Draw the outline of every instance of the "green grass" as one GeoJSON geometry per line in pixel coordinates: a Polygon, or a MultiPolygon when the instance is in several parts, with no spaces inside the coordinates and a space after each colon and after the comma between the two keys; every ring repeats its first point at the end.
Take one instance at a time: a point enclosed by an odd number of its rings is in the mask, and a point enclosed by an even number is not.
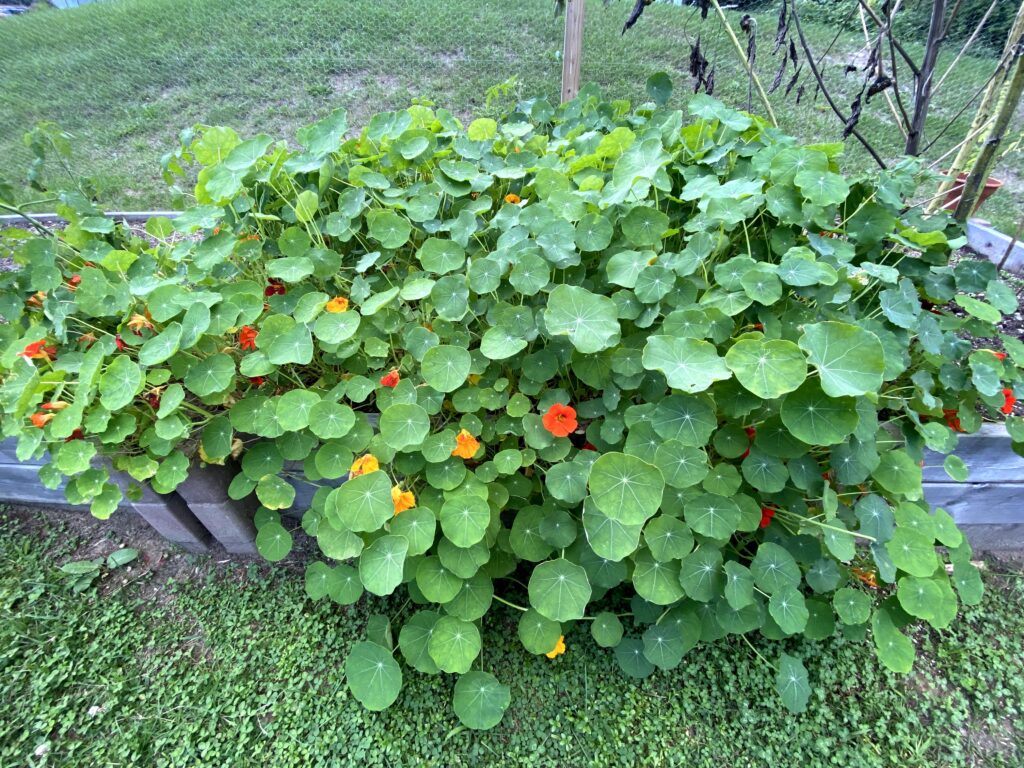
{"type": "MultiPolygon", "coordinates": [[[[412,97],[428,98],[464,116],[483,110],[485,89],[516,76],[519,96],[558,96],[562,23],[552,17],[552,0],[406,0],[384,3],[366,0],[109,0],[70,10],[35,12],[0,23],[0,175],[20,176],[29,158],[19,136],[39,120],[54,120],[78,137],[76,168],[97,178],[103,201],[122,207],[165,207],[170,199],[159,175],[159,157],[175,143],[178,130],[197,122],[229,124],[244,132],[263,131],[284,137],[338,105],[349,108],[355,126],[377,111],[405,106],[412,97]]],[[[746,81],[719,26],[710,19],[702,29],[692,9],[660,5],[649,7],[639,25],[624,36],[619,33],[630,3],[590,1],[587,8],[583,79],[600,84],[611,97],[641,100],[646,76],[660,69],[675,74],[678,103],[687,89],[688,44],[700,32],[703,51],[716,66],[717,95],[734,104],[746,104],[746,81]]],[[[810,142],[836,140],[840,128],[821,97],[814,101],[810,88],[800,104],[777,93],[774,104],[783,128],[810,142]]],[[[936,99],[929,127],[932,136],[950,122],[966,97],[981,85],[995,66],[991,58],[964,58],[936,99]]],[[[1005,160],[998,172],[1009,184],[985,206],[984,214],[1006,231],[1015,231],[1024,187],[1024,153],[1005,160]]],[[[879,99],[862,125],[888,158],[898,154],[901,142],[884,104],[879,99]]],[[[769,83],[777,60],[769,55],[775,12],[763,11],[760,15],[759,68],[769,83]]],[[[859,33],[844,33],[824,63],[835,72],[863,45],[859,33]]],[[[966,110],[928,155],[938,157],[965,133],[973,110],[966,110]]],[[[807,23],[807,31],[817,49],[823,51],[833,36],[831,26],[807,23]]],[[[846,166],[851,173],[872,167],[865,153],[851,141],[846,166]]],[[[853,99],[853,78],[837,94],[844,107],[853,99]]],[[[953,58],[949,51],[940,60],[940,69],[953,58]]]]}
{"type": "MultiPolygon", "coordinates": [[[[166,564],[146,578],[120,572],[91,593],[74,596],[55,572],[80,543],[65,531],[30,533],[23,516],[0,521],[0,698],[13,706],[0,707],[0,766],[409,766],[826,766],[1020,766],[1022,759],[1024,672],[1019,640],[1024,634],[1024,585],[1019,574],[988,575],[986,600],[943,633],[919,632],[916,670],[905,679],[881,671],[866,643],[838,640],[786,648],[805,657],[816,691],[805,715],[786,714],[775,696],[771,672],[736,638],[692,651],[679,669],[638,682],[623,677],[608,654],[577,628],[567,637],[568,653],[554,661],[527,655],[516,641],[513,610],[488,614],[483,665],[513,687],[513,702],[501,725],[486,734],[462,731],[450,710],[452,676],[429,678],[406,670],[407,683],[397,704],[382,714],[367,713],[347,694],[341,665],[348,646],[363,633],[368,612],[395,611],[398,603],[378,600],[348,608],[309,602],[295,570],[220,565],[197,558],[178,565],[191,578],[168,583],[166,564]]],[[[773,658],[779,647],[753,639],[760,651],[773,658]]]]}

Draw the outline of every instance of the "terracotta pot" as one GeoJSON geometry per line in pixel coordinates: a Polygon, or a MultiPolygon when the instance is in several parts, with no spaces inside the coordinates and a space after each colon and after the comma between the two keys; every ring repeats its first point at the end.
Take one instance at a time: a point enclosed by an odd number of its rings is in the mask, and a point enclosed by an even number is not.
{"type": "MultiPolygon", "coordinates": [[[[943,206],[944,210],[951,212],[955,211],[962,191],[968,175],[966,171],[958,174],[957,181],[946,195],[943,206]]],[[[996,191],[1003,186],[1004,182],[993,177],[989,177],[986,181],[974,206],[973,213],[996,191]]]]}

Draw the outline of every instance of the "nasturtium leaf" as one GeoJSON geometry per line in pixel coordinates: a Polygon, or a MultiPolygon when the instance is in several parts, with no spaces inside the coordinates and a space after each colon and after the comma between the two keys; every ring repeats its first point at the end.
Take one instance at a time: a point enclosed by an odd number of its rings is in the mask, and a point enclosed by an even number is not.
{"type": "Polygon", "coordinates": [[[665,622],[650,626],[644,633],[642,637],[645,658],[657,667],[664,670],[673,669],[679,665],[687,648],[681,629],[675,623],[665,622]]]}
{"type": "Polygon", "coordinates": [[[262,505],[272,510],[291,508],[295,498],[295,488],[282,478],[276,475],[268,475],[260,478],[256,486],[256,495],[262,505]]]}
{"type": "Polygon", "coordinates": [[[705,478],[709,470],[707,455],[702,449],[683,444],[675,440],[669,440],[659,445],[655,453],[655,465],[661,472],[666,484],[674,488],[686,488],[697,484],[705,478]]]}
{"type": "MultiPolygon", "coordinates": [[[[552,552],[552,547],[543,538],[540,531],[540,526],[546,514],[545,510],[536,506],[529,506],[521,509],[515,515],[509,537],[509,543],[515,555],[521,559],[533,562],[543,561],[552,552]]],[[[586,525],[586,512],[584,512],[584,522],[586,525]]]]}
{"type": "Polygon", "coordinates": [[[322,313],[316,319],[313,326],[313,334],[321,341],[327,344],[339,344],[351,338],[359,328],[360,322],[360,313],[351,310],[341,313],[322,313]]]}
{"type": "Polygon", "coordinates": [[[458,593],[462,586],[462,580],[446,568],[445,568],[438,557],[427,557],[422,559],[417,567],[415,580],[417,586],[427,600],[436,603],[443,604],[453,599],[458,593]]]}
{"type": "Polygon", "coordinates": [[[555,287],[549,295],[544,315],[545,326],[550,336],[567,336],[577,350],[584,354],[592,354],[611,347],[620,340],[620,331],[616,306],[610,298],[592,293],[583,288],[563,284],[555,287]]]}
{"type": "Polygon", "coordinates": [[[381,412],[379,425],[382,437],[390,447],[396,450],[400,450],[421,445],[430,430],[430,423],[428,414],[419,404],[395,403],[385,408],[381,412]]]}
{"type": "Polygon", "coordinates": [[[415,507],[401,513],[392,520],[390,527],[390,532],[395,535],[405,537],[408,541],[408,555],[413,556],[426,553],[433,544],[436,531],[436,519],[434,513],[426,507],[415,507]]]}
{"type": "Polygon", "coordinates": [[[440,523],[445,536],[458,547],[470,547],[483,539],[490,521],[490,508],[487,501],[471,493],[461,493],[446,500],[440,510],[440,523]]]}
{"type": "Polygon", "coordinates": [[[480,671],[472,671],[461,676],[456,683],[454,690],[453,708],[461,723],[470,729],[485,730],[495,727],[501,720],[511,701],[511,691],[509,687],[500,683],[492,674],[480,671]]]}
{"type": "Polygon", "coordinates": [[[518,636],[524,647],[529,652],[537,655],[550,653],[555,647],[562,633],[560,622],[550,620],[531,608],[521,614],[518,625],[518,636]]]}
{"type": "Polygon", "coordinates": [[[693,549],[694,539],[686,524],[675,518],[665,515],[660,515],[648,521],[643,532],[645,542],[654,558],[662,562],[666,562],[683,558],[693,549]]]}
{"type": "Polygon", "coordinates": [[[582,251],[596,252],[604,250],[610,243],[613,233],[613,227],[605,215],[598,213],[588,213],[576,224],[575,237],[575,242],[578,248],[582,251]]]}
{"type": "Polygon", "coordinates": [[[801,660],[786,653],[781,653],[779,668],[776,678],[776,688],[786,708],[791,712],[798,714],[805,711],[811,694],[811,690],[807,672],[801,660]]]}
{"type": "Polygon", "coordinates": [[[366,708],[372,711],[382,711],[391,705],[397,698],[402,686],[402,673],[399,665],[388,650],[379,644],[366,641],[357,641],[351,648],[345,662],[345,673],[348,686],[354,697],[366,708]]]}
{"type": "Polygon", "coordinates": [[[528,586],[530,605],[549,620],[562,622],[579,619],[583,617],[592,592],[585,569],[563,558],[542,563],[534,568],[528,586]]]}
{"type": "Polygon", "coordinates": [[[462,674],[468,672],[481,649],[481,641],[479,631],[473,623],[451,616],[442,616],[434,625],[428,643],[428,651],[431,658],[440,670],[451,673],[462,674]]]}
{"type": "Polygon", "coordinates": [[[655,559],[649,550],[641,550],[634,558],[634,567],[632,579],[634,587],[638,595],[655,605],[670,605],[685,596],[679,581],[679,564],[673,561],[663,562],[655,559]]]}
{"type": "Polygon", "coordinates": [[[876,480],[881,487],[894,494],[901,494],[912,500],[920,499],[922,495],[922,467],[904,450],[898,449],[883,453],[879,464],[872,473],[872,477],[876,480]]]}
{"type": "Polygon", "coordinates": [[[395,249],[403,245],[408,241],[411,230],[410,222],[391,210],[378,210],[367,211],[366,218],[369,235],[384,248],[395,249]]]}
{"type": "Polygon", "coordinates": [[[833,606],[841,621],[848,625],[859,625],[867,622],[871,613],[872,600],[867,594],[849,587],[843,587],[836,591],[833,597],[833,606]]]}
{"type": "Polygon", "coordinates": [[[809,615],[804,597],[800,591],[791,585],[786,585],[773,592],[769,601],[769,612],[781,630],[787,634],[793,634],[804,631],[809,615]]]}
{"type": "Polygon", "coordinates": [[[545,486],[555,499],[568,503],[576,504],[583,501],[587,493],[587,483],[591,465],[577,461],[572,461],[555,464],[548,468],[544,477],[545,486]]]}
{"type": "Polygon", "coordinates": [[[234,380],[235,372],[234,360],[228,354],[218,353],[201,360],[190,368],[184,380],[185,387],[198,396],[205,396],[224,391],[230,388],[234,380]]]}
{"type": "Polygon", "coordinates": [[[622,639],[624,630],[621,622],[616,615],[608,611],[603,611],[596,616],[591,624],[591,633],[596,643],[601,647],[610,648],[617,646],[622,639]]]}
{"type": "Polygon", "coordinates": [[[706,446],[711,435],[717,427],[717,420],[715,411],[707,396],[680,395],[676,394],[664,398],[657,403],[653,413],[652,424],[655,432],[666,441],[676,440],[683,445],[701,448],[706,446]]]}
{"type": "Polygon", "coordinates": [[[278,399],[276,409],[277,421],[286,432],[296,432],[310,426],[312,409],[321,401],[320,395],[314,391],[302,389],[295,389],[287,392],[278,399]]]}
{"type": "Polygon", "coordinates": [[[727,602],[733,609],[738,610],[754,603],[754,579],[749,569],[736,561],[727,561],[724,565],[725,578],[724,595],[727,602]]]}
{"type": "Polygon", "coordinates": [[[849,194],[850,188],[843,176],[828,171],[822,172],[810,170],[804,170],[795,174],[794,182],[800,189],[805,199],[818,206],[836,205],[843,202],[849,194]]]}
{"type": "Polygon", "coordinates": [[[292,535],[278,522],[269,522],[261,526],[256,536],[256,546],[262,556],[269,561],[274,562],[280,561],[290,552],[293,542],[292,535]]]}
{"type": "Polygon", "coordinates": [[[916,577],[930,577],[939,566],[939,562],[932,538],[911,528],[903,527],[898,527],[890,538],[885,544],[885,548],[897,569],[916,577]]]}
{"type": "Polygon", "coordinates": [[[654,672],[655,666],[646,658],[642,641],[634,638],[625,638],[614,649],[615,658],[620,667],[627,676],[638,679],[646,678],[654,672]]]}
{"type": "Polygon", "coordinates": [[[332,511],[342,526],[351,531],[375,531],[394,515],[394,505],[391,494],[391,483],[387,473],[379,471],[358,476],[349,480],[331,493],[327,503],[328,513],[332,511]]]}
{"type": "Polygon", "coordinates": [[[807,368],[804,356],[797,345],[787,340],[742,339],[730,348],[725,357],[725,363],[742,386],[759,397],[766,399],[773,399],[799,388],[806,378],[807,368]]]}
{"type": "Polygon", "coordinates": [[[355,424],[355,413],[349,406],[324,400],[320,400],[311,406],[309,413],[309,430],[323,441],[345,437],[355,424]]]}
{"type": "Polygon", "coordinates": [[[588,483],[595,505],[607,516],[627,525],[641,525],[657,512],[662,500],[665,483],[660,471],[654,466],[636,457],[621,453],[611,452],[603,455],[592,464],[588,483]]]}
{"type": "Polygon", "coordinates": [[[840,322],[829,321],[805,326],[803,335],[799,338],[799,345],[808,355],[808,360],[818,371],[822,390],[831,397],[854,396],[878,392],[881,388],[885,366],[885,357],[882,344],[876,335],[857,326],[840,322]]]}
{"type": "Polygon", "coordinates": [[[100,401],[104,407],[113,412],[120,410],[130,403],[143,386],[144,376],[139,366],[126,355],[116,356],[101,376],[99,382],[100,401]]]}
{"type": "Polygon", "coordinates": [[[758,587],[771,595],[788,587],[793,588],[797,587],[801,579],[801,572],[793,556],[785,549],[777,544],[769,542],[762,542],[759,546],[751,563],[750,568],[758,587]]]}
{"type": "Polygon", "coordinates": [[[721,550],[713,546],[699,548],[685,557],[681,563],[679,577],[680,583],[687,596],[693,600],[704,603],[709,602],[721,593],[723,582],[723,562],[721,550]]]}
{"type": "Polygon", "coordinates": [[[444,274],[459,269],[465,262],[466,257],[464,248],[454,241],[432,237],[423,242],[417,253],[417,257],[425,270],[437,274],[444,274]]]}
{"type": "Polygon", "coordinates": [[[693,531],[702,535],[715,539],[725,540],[735,532],[740,521],[740,511],[735,502],[730,498],[713,494],[701,494],[684,502],[684,515],[686,522],[693,531]]]}
{"type": "Polygon", "coordinates": [[[604,513],[589,499],[584,505],[582,519],[587,542],[596,554],[608,561],[619,562],[634,552],[638,545],[643,526],[642,522],[637,524],[626,524],[604,513]]]}
{"type": "Polygon", "coordinates": [[[139,364],[149,367],[157,365],[169,359],[178,351],[182,333],[182,325],[177,322],[171,322],[160,333],[144,342],[138,353],[139,364]]]}
{"type": "Polygon", "coordinates": [[[824,393],[816,381],[808,380],[797,390],[785,396],[780,413],[782,422],[795,438],[811,445],[833,445],[841,442],[856,429],[859,419],[855,399],[851,397],[831,397],[824,393]]]}
{"type": "Polygon", "coordinates": [[[54,464],[61,473],[68,476],[80,474],[90,468],[92,458],[97,454],[96,446],[92,443],[84,440],[75,439],[63,443],[55,453],[54,464]]]}
{"type": "Polygon", "coordinates": [[[692,393],[706,390],[716,381],[728,379],[733,375],[712,344],[702,340],[655,335],[649,337],[643,351],[643,364],[646,369],[658,371],[665,375],[670,387],[692,393]]]}
{"type": "Polygon", "coordinates": [[[448,345],[440,345],[428,349],[423,356],[421,364],[424,381],[435,390],[446,393],[455,391],[464,383],[469,374],[472,360],[470,353],[464,348],[448,345]]]}
{"type": "Polygon", "coordinates": [[[497,326],[488,329],[481,338],[480,352],[490,360],[505,360],[512,357],[526,348],[528,342],[520,336],[504,327],[497,326]]]}
{"type": "Polygon", "coordinates": [[[397,535],[385,535],[375,540],[361,552],[359,560],[359,577],[366,590],[376,595],[390,595],[402,580],[403,568],[410,544],[405,537],[397,535]]]}
{"type": "Polygon", "coordinates": [[[908,673],[912,668],[915,655],[915,649],[910,639],[900,632],[887,608],[879,608],[874,612],[871,622],[872,634],[877,657],[889,669],[898,673],[908,673]]]}
{"type": "Polygon", "coordinates": [[[746,458],[742,461],[741,468],[744,479],[754,488],[764,493],[778,493],[784,489],[789,478],[789,473],[782,460],[767,454],[755,448],[751,448],[746,458]]]}
{"type": "Polygon", "coordinates": [[[308,564],[305,573],[305,589],[308,597],[314,601],[321,600],[334,590],[338,581],[338,570],[319,560],[308,564]]]}

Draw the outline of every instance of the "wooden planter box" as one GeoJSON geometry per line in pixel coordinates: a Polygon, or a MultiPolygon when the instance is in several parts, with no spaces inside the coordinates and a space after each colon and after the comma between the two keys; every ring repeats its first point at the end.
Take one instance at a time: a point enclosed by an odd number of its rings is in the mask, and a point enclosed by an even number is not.
{"type": "Polygon", "coordinates": [[[967,481],[960,483],[949,478],[943,467],[943,455],[927,452],[923,474],[926,500],[933,506],[941,506],[952,515],[976,550],[1024,550],[1024,459],[1012,451],[1010,438],[1002,425],[986,424],[978,433],[961,436],[956,453],[968,466],[970,473],[967,481]]]}

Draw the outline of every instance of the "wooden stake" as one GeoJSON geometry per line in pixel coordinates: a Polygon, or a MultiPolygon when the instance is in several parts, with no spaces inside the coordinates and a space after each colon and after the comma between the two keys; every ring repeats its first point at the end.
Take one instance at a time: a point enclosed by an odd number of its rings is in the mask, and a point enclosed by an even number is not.
{"type": "Polygon", "coordinates": [[[583,36],[584,6],[586,0],[566,0],[565,17],[565,27],[563,49],[563,65],[561,98],[563,103],[572,100],[579,93],[580,83],[583,36]]]}

